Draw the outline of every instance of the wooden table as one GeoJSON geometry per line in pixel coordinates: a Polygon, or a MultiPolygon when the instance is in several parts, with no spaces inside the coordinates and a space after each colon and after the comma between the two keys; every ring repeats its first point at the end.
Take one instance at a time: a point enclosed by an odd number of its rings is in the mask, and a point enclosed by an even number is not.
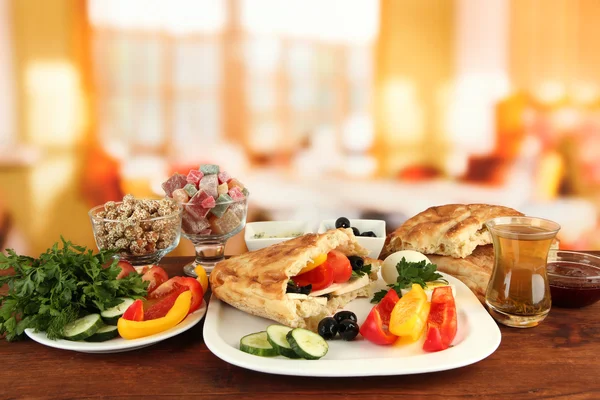
{"type": "MultiPolygon", "coordinates": [[[[505,399],[535,398],[554,399],[600,399],[600,302],[583,309],[567,309],[553,308],[546,320],[538,327],[522,330],[501,326],[502,341],[496,352],[478,363],[454,370],[418,375],[358,378],[316,378],[270,375],[239,368],[220,360],[207,349],[202,337],[203,322],[180,335],[141,350],[116,354],[96,355],[53,349],[28,340],[10,343],[0,341],[0,398],[51,398],[72,399],[103,398],[135,398],[144,399],[167,398],[181,399],[185,398],[290,399],[308,399],[375,398],[379,399],[416,398],[482,398],[505,399]]],[[[166,258],[163,264],[170,275],[179,275],[189,258],[166,258]]]]}

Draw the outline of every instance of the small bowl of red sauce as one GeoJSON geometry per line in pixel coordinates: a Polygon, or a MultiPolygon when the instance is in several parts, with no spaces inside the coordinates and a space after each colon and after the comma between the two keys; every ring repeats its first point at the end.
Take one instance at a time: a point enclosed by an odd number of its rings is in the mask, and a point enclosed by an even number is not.
{"type": "Polygon", "coordinates": [[[551,250],[549,254],[547,266],[549,284],[553,306],[571,308],[578,308],[588,306],[600,300],[600,257],[589,254],[579,252],[560,250],[551,250]]]}

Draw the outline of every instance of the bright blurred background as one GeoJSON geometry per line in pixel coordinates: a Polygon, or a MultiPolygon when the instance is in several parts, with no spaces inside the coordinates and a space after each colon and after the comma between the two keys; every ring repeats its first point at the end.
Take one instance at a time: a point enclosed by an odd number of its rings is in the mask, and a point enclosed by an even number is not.
{"type": "MultiPolygon", "coordinates": [[[[132,193],[139,197],[161,197],[160,183],[175,171],[185,172],[203,162],[215,162],[243,182],[251,191],[249,220],[300,219],[317,222],[339,216],[384,218],[389,230],[429,206],[455,202],[481,202],[506,205],[526,213],[555,220],[563,226],[560,237],[563,248],[600,250],[600,2],[593,0],[129,0],[0,0],[0,250],[11,247],[25,254],[38,255],[62,236],[82,245],[95,247],[87,211],[93,206],[132,193]]],[[[193,255],[192,245],[183,238],[174,255],[193,255]]],[[[243,237],[229,241],[229,254],[244,250],[243,237]]]]}

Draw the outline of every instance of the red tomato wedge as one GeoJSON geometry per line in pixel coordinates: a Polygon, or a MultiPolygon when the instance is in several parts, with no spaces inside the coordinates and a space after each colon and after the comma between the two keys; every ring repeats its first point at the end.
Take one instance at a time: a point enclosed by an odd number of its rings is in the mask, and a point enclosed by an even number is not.
{"type": "MultiPolygon", "coordinates": [[[[128,275],[132,273],[138,273],[135,269],[132,265],[132,264],[127,261],[123,260],[119,260],[116,265],[117,265],[117,267],[121,269],[121,270],[117,276],[116,279],[121,279],[128,275]]],[[[112,264],[113,260],[108,260],[103,266],[103,268],[107,268],[112,264]]]]}
{"type": "Polygon", "coordinates": [[[423,346],[423,350],[430,352],[440,351],[448,348],[456,336],[457,328],[457,315],[455,303],[451,287],[443,287],[435,288],[432,295],[431,306],[427,322],[427,326],[426,339],[423,346]]]}
{"type": "MultiPolygon", "coordinates": [[[[359,332],[365,338],[373,343],[380,345],[388,345],[393,344],[397,339],[399,337],[393,334],[384,326],[378,307],[374,306],[365,321],[361,324],[359,332]]],[[[389,314],[388,319],[389,321],[389,314]]]]}
{"type": "Polygon", "coordinates": [[[136,299],[127,309],[123,315],[122,318],[133,321],[144,321],[144,311],[143,307],[144,305],[142,300],[136,299]]]}
{"type": "Polygon", "coordinates": [[[384,325],[389,325],[390,321],[391,314],[394,307],[399,300],[399,297],[397,293],[394,289],[390,289],[384,297],[377,306],[375,306],[378,310],[381,320],[384,325]]]}
{"type": "Polygon", "coordinates": [[[146,269],[142,277],[142,281],[148,281],[149,283],[147,290],[148,294],[152,293],[158,287],[169,279],[167,274],[165,270],[159,266],[154,265],[149,268],[150,269],[146,269]]]}
{"type": "Polygon", "coordinates": [[[149,294],[148,299],[154,299],[161,298],[171,293],[176,290],[175,284],[186,287],[192,292],[192,299],[189,313],[191,313],[199,309],[202,303],[204,294],[201,284],[196,279],[189,277],[173,277],[162,284],[151,293],[149,294]]]}
{"type": "Polygon", "coordinates": [[[324,263],[329,265],[333,269],[334,273],[334,283],[344,283],[348,281],[352,275],[352,268],[349,260],[346,255],[337,250],[333,250],[328,253],[326,262],[324,263]]]}
{"type": "Polygon", "coordinates": [[[312,290],[315,291],[323,289],[329,287],[334,281],[334,270],[326,261],[325,263],[315,268],[310,271],[292,278],[297,286],[305,286],[311,283],[312,287],[312,290]]]}
{"type": "MultiPolygon", "coordinates": [[[[173,306],[179,295],[184,292],[190,290],[187,286],[181,285],[175,282],[171,285],[171,291],[167,294],[159,298],[150,300],[147,303],[147,309],[144,314],[145,320],[149,320],[161,318],[165,316],[173,306]]],[[[192,302],[193,300],[193,293],[192,295],[192,302]]]]}

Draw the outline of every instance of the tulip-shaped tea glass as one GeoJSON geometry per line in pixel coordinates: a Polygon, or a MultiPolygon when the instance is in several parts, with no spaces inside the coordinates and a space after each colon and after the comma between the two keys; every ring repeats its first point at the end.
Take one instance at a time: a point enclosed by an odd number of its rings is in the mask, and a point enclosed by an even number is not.
{"type": "Polygon", "coordinates": [[[485,223],[492,237],[495,255],[495,262],[490,281],[487,288],[485,300],[490,313],[496,321],[508,326],[525,328],[535,326],[545,319],[551,308],[551,300],[546,267],[548,254],[554,239],[560,228],[559,224],[545,219],[530,217],[499,217],[485,223]]]}
{"type": "Polygon", "coordinates": [[[182,235],[193,243],[195,250],[195,258],[194,262],[184,267],[185,274],[193,277],[197,276],[194,269],[201,264],[209,275],[216,263],[224,259],[225,246],[228,239],[241,231],[246,224],[247,206],[247,196],[242,199],[216,204],[212,209],[206,209],[197,204],[187,203],[183,205],[182,228],[182,235]]]}

